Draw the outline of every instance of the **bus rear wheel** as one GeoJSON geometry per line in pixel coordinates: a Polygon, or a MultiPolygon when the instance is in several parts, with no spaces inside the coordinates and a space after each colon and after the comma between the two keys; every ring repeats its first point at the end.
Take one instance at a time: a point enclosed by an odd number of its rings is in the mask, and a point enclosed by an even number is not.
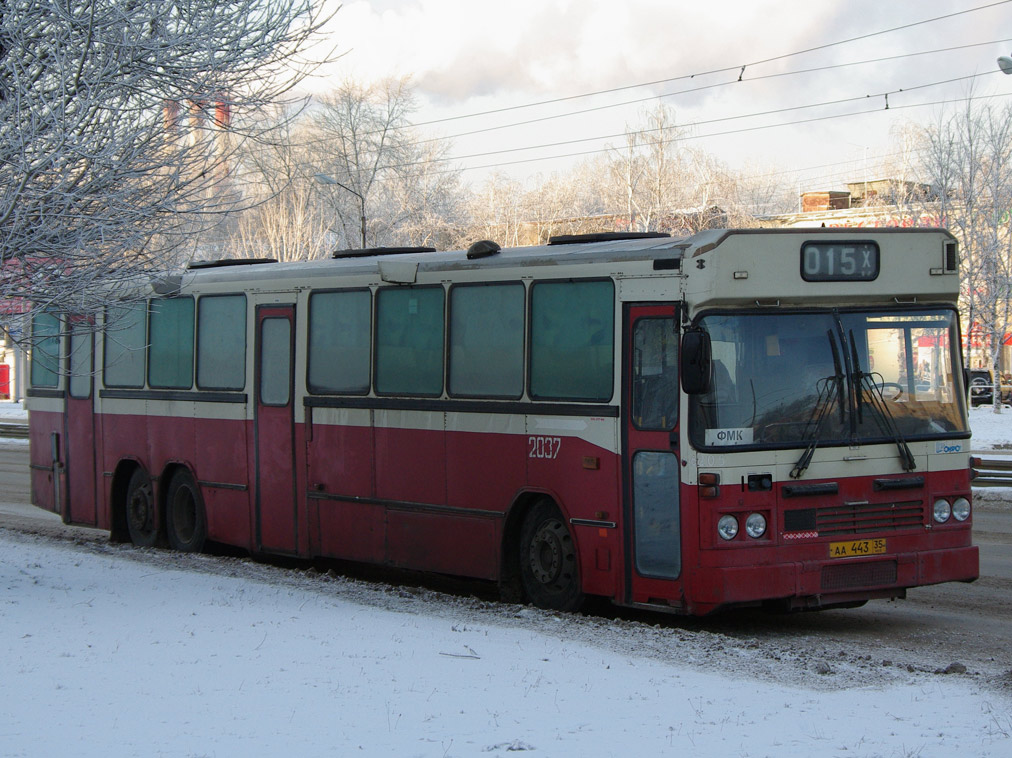
{"type": "Polygon", "coordinates": [[[185,471],[180,471],[173,475],[167,494],[166,509],[166,531],[169,544],[172,549],[183,552],[202,552],[206,539],[206,519],[202,501],[198,488],[191,475],[185,471]]]}
{"type": "Polygon", "coordinates": [[[151,547],[156,544],[159,534],[152,487],[147,473],[142,468],[137,468],[132,474],[127,487],[126,504],[126,519],[128,532],[131,542],[135,545],[141,547],[151,547]]]}
{"type": "Polygon", "coordinates": [[[554,610],[569,611],[577,610],[583,604],[584,596],[581,590],[576,549],[562,515],[556,506],[550,500],[540,500],[527,514],[521,530],[520,549],[520,570],[523,587],[528,599],[537,607],[554,610]]]}

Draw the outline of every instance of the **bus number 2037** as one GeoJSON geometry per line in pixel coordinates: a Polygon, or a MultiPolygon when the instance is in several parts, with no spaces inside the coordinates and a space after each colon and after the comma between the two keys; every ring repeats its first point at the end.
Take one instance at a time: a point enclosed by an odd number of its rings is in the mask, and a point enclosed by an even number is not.
{"type": "Polygon", "coordinates": [[[556,459],[560,451],[562,439],[558,437],[528,436],[529,458],[546,459],[556,459]]]}

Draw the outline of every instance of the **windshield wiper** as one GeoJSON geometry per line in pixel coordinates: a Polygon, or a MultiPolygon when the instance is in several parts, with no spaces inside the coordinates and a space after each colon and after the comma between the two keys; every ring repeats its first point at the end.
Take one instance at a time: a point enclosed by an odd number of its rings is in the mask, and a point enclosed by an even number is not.
{"type": "Polygon", "coordinates": [[[884,435],[889,437],[896,443],[903,469],[908,472],[916,469],[916,462],[910,449],[896,423],[895,418],[890,410],[882,392],[881,385],[885,379],[879,374],[863,372],[860,366],[853,331],[849,335],[853,367],[852,381],[855,389],[857,408],[857,418],[859,425],[863,420],[863,390],[868,390],[871,408],[878,413],[874,414],[877,425],[884,435]],[[878,376],[879,382],[874,381],[874,376],[878,376]]]}
{"type": "Polygon", "coordinates": [[[845,376],[843,371],[840,353],[832,330],[828,330],[827,335],[831,348],[835,373],[831,376],[819,379],[816,384],[818,394],[815,405],[806,424],[806,429],[812,427],[812,437],[808,445],[790,473],[790,477],[794,479],[800,478],[809,466],[820,441],[820,434],[825,420],[831,415],[834,399],[839,409],[841,424],[846,420],[846,408],[843,387],[845,376]]]}

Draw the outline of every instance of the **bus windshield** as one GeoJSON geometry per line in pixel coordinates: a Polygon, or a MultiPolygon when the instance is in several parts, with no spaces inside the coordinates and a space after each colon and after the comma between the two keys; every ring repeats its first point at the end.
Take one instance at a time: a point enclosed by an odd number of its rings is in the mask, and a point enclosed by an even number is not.
{"type": "Polygon", "coordinates": [[[959,376],[957,316],[955,310],[939,308],[914,311],[831,311],[764,314],[708,314],[699,323],[711,338],[713,363],[710,391],[691,397],[690,426],[693,445],[704,450],[733,447],[793,447],[808,445],[854,444],[966,436],[968,425],[959,376]]]}

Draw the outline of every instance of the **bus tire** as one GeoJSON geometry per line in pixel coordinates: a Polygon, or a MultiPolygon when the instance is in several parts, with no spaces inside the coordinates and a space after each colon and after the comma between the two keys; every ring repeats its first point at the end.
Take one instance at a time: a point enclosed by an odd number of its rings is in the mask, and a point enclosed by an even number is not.
{"type": "Polygon", "coordinates": [[[205,546],[207,532],[205,512],[199,490],[191,475],[185,470],[179,470],[172,476],[166,498],[166,531],[169,544],[172,549],[182,552],[201,552],[205,546]]]}
{"type": "Polygon", "coordinates": [[[126,523],[130,540],[136,547],[151,547],[156,544],[159,536],[157,516],[153,491],[150,479],[143,468],[137,467],[132,474],[127,487],[126,498],[126,523]]]}
{"type": "Polygon", "coordinates": [[[521,529],[520,544],[520,570],[522,585],[527,597],[533,605],[546,609],[565,611],[577,611],[584,601],[580,582],[578,562],[575,545],[559,510],[551,500],[543,499],[536,503],[526,515],[521,529]]]}

